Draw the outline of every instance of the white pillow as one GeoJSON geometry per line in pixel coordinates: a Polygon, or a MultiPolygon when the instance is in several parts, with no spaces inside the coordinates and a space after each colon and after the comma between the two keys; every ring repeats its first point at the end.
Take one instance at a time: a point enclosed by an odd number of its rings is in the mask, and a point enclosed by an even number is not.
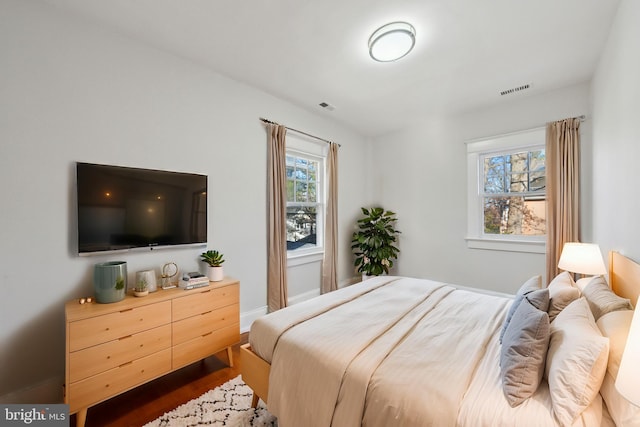
{"type": "Polygon", "coordinates": [[[608,337],[610,341],[610,348],[608,362],[608,370],[612,377],[616,378],[626,343],[634,311],[628,310],[623,310],[621,311],[613,311],[602,316],[596,323],[600,330],[603,336],[608,337]]]}
{"type": "Polygon", "coordinates": [[[596,276],[588,276],[578,279],[575,283],[576,287],[580,290],[581,294],[583,290],[596,276]]]}
{"type": "Polygon", "coordinates": [[[592,280],[582,291],[583,296],[587,299],[588,303],[596,321],[602,316],[612,311],[625,310],[633,310],[633,306],[631,304],[629,299],[623,298],[615,294],[611,289],[603,276],[595,276],[592,280]]]}
{"type": "Polygon", "coordinates": [[[551,335],[545,370],[547,375],[554,414],[561,425],[572,425],[575,420],[590,404],[598,393],[606,371],[609,347],[609,340],[601,335],[585,298],[579,298],[562,310],[551,325],[551,335]]]}
{"type": "Polygon", "coordinates": [[[640,407],[634,405],[622,396],[615,387],[615,381],[608,371],[603,381],[600,392],[605,402],[610,415],[617,426],[626,427],[640,427],[640,407]]]}
{"type": "Polygon", "coordinates": [[[576,287],[573,279],[569,272],[562,272],[555,277],[548,286],[550,301],[548,311],[550,322],[552,322],[561,311],[572,302],[580,297],[580,290],[576,287]]]}
{"type": "Polygon", "coordinates": [[[603,335],[609,338],[610,342],[610,347],[607,372],[601,388],[600,392],[606,404],[611,416],[617,425],[628,427],[640,427],[640,407],[634,405],[620,395],[614,385],[624,350],[634,311],[627,310],[609,312],[598,319],[597,324],[603,335]]]}

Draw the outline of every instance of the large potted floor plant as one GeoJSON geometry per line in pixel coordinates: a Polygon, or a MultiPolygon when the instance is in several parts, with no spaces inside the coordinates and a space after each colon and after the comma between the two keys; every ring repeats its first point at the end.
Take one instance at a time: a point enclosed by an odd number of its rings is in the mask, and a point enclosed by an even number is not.
{"type": "Polygon", "coordinates": [[[380,207],[361,208],[364,217],[357,220],[358,229],[353,234],[351,247],[356,257],[354,264],[358,272],[363,274],[363,279],[367,276],[375,276],[388,273],[393,266],[393,262],[400,251],[396,246],[397,236],[400,232],[394,227],[397,220],[395,212],[387,211],[380,207]]]}

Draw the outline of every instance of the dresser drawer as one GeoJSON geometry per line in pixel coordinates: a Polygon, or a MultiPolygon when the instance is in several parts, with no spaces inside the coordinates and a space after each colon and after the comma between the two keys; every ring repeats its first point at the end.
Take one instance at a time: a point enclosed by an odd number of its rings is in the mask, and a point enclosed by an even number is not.
{"type": "Polygon", "coordinates": [[[182,319],[208,312],[214,309],[239,303],[239,284],[234,285],[224,286],[219,288],[207,289],[184,297],[176,298],[172,301],[172,318],[174,322],[182,319]]]}
{"type": "Polygon", "coordinates": [[[172,324],[172,339],[173,345],[176,345],[228,326],[238,323],[239,313],[239,306],[235,304],[184,319],[172,324]]]}
{"type": "Polygon", "coordinates": [[[73,322],[69,323],[69,347],[71,352],[110,341],[170,323],[171,319],[171,301],[164,301],[153,304],[146,305],[73,322]]]}
{"type": "Polygon", "coordinates": [[[74,413],[80,409],[85,408],[164,374],[171,370],[171,350],[167,349],[125,364],[102,373],[68,385],[68,393],[66,401],[70,404],[70,413],[74,413]]]}
{"type": "Polygon", "coordinates": [[[69,358],[70,382],[75,382],[119,366],[127,362],[158,352],[171,346],[171,325],[167,324],[160,327],[127,336],[105,343],[70,353],[69,358]]]}
{"type": "Polygon", "coordinates": [[[173,360],[172,369],[176,369],[194,362],[209,356],[225,348],[234,345],[240,341],[239,323],[232,325],[213,332],[208,333],[173,347],[173,360]]]}

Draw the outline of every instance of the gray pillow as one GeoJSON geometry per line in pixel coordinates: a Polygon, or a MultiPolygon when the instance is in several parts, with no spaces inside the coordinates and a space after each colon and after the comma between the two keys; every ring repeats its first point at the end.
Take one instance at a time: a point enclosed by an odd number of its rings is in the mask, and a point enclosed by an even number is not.
{"type": "Polygon", "coordinates": [[[525,296],[513,315],[504,335],[501,350],[500,359],[501,377],[504,395],[511,407],[516,407],[535,393],[539,386],[543,376],[547,351],[550,337],[550,325],[548,313],[535,307],[525,296]]]}
{"type": "MultiPolygon", "coordinates": [[[[537,275],[529,279],[521,286],[517,292],[513,302],[508,312],[503,325],[500,336],[501,344],[507,327],[514,313],[522,301],[525,295],[526,295],[541,288],[541,276],[537,275]]],[[[537,298],[533,298],[534,302],[537,301],[537,298]]],[[[548,297],[547,302],[548,304],[548,297]]]]}
{"type": "Polygon", "coordinates": [[[586,298],[594,317],[596,321],[602,316],[610,312],[622,310],[633,310],[633,307],[629,299],[627,299],[617,296],[610,288],[602,276],[597,276],[592,279],[582,292],[586,298]]]}

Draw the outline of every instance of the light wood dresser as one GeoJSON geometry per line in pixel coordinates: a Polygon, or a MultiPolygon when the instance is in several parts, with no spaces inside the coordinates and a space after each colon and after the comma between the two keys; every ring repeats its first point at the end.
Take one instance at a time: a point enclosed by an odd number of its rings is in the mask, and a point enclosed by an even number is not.
{"type": "Polygon", "coordinates": [[[231,346],[240,341],[239,322],[239,281],[231,278],[218,282],[210,282],[209,286],[188,290],[178,289],[159,290],[144,297],[127,296],[121,302],[106,304],[90,303],[80,304],[76,298],[65,305],[66,327],[66,367],[64,400],[70,407],[70,414],[77,413],[77,426],[84,426],[89,407],[163,375],[226,349],[230,365],[233,366],[231,346]]]}

